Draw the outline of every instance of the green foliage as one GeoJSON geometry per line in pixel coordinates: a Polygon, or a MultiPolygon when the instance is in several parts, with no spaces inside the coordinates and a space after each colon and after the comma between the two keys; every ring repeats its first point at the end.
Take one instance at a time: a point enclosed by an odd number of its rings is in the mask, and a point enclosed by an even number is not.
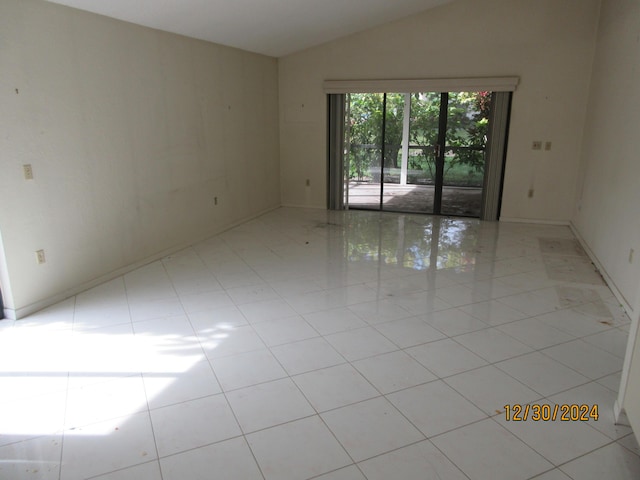
{"type": "MultiPolygon", "coordinates": [[[[445,163],[444,176],[446,185],[481,184],[484,165],[484,150],[486,146],[491,95],[490,92],[457,92],[448,94],[445,163]],[[467,178],[461,178],[460,171],[467,171],[467,178]]],[[[373,179],[379,181],[381,155],[384,94],[380,93],[349,94],[347,107],[349,178],[360,181],[373,179]]],[[[441,94],[437,92],[411,93],[409,142],[410,146],[408,182],[432,184],[435,178],[435,147],[438,137],[441,94]]],[[[384,167],[386,173],[400,167],[405,101],[405,94],[389,93],[386,95],[385,144],[384,167]]]]}
{"type": "MultiPolygon", "coordinates": [[[[348,119],[350,144],[349,149],[350,178],[356,178],[361,181],[371,174],[371,170],[380,169],[382,137],[383,131],[382,127],[384,107],[384,94],[380,93],[349,94],[348,99],[349,105],[348,109],[349,115],[348,119]]],[[[399,167],[403,125],[404,107],[404,94],[387,94],[386,102],[385,149],[385,157],[384,162],[385,168],[399,167]]]]}

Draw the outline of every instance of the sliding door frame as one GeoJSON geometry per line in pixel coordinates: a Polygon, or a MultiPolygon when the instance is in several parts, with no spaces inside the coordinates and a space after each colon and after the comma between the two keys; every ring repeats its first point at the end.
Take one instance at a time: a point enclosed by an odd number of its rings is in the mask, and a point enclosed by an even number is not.
{"type": "Polygon", "coordinates": [[[346,94],[332,94],[327,96],[327,171],[327,208],[331,210],[341,210],[345,209],[345,191],[344,178],[349,169],[349,165],[345,161],[344,149],[345,145],[345,104],[346,94]]]}
{"type": "Polygon", "coordinates": [[[438,136],[435,153],[436,159],[435,163],[436,169],[434,197],[433,210],[433,215],[441,215],[444,177],[444,171],[446,148],[446,135],[448,119],[448,92],[441,92],[440,100],[439,117],[438,136]]]}
{"type": "MultiPolygon", "coordinates": [[[[459,92],[488,91],[492,92],[492,101],[489,136],[485,152],[486,157],[480,218],[484,220],[498,220],[500,213],[512,92],[516,90],[519,81],[518,77],[492,77],[488,78],[456,78],[397,80],[326,80],[323,86],[328,99],[327,133],[328,179],[327,204],[329,209],[341,210],[348,207],[345,203],[345,183],[349,166],[345,164],[345,93],[384,93],[383,112],[383,119],[386,119],[386,92],[441,92],[441,97],[438,142],[436,153],[436,191],[434,195],[433,214],[441,215],[444,169],[448,100],[448,92],[459,92]]],[[[385,141],[385,120],[382,126],[380,210],[382,210],[384,173],[385,141]]]]}

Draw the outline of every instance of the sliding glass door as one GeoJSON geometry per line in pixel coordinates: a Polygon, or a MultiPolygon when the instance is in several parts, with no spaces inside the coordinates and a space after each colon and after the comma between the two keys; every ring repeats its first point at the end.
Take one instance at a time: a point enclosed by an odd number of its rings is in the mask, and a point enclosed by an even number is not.
{"type": "Polygon", "coordinates": [[[406,142],[407,158],[407,171],[406,182],[409,187],[408,195],[411,201],[411,208],[406,211],[430,213],[435,213],[435,188],[437,177],[437,162],[439,150],[438,144],[439,140],[441,97],[440,93],[434,92],[408,94],[411,113],[407,129],[409,134],[406,142]]]}
{"type": "Polygon", "coordinates": [[[385,128],[385,94],[364,94],[347,94],[345,98],[347,119],[345,131],[347,148],[346,163],[348,167],[346,171],[347,183],[345,190],[348,200],[348,205],[357,205],[357,208],[379,210],[383,193],[383,170],[382,165],[384,132],[385,128]]]}
{"type": "Polygon", "coordinates": [[[482,209],[482,197],[492,97],[491,92],[413,92],[409,93],[351,93],[345,95],[344,121],[345,205],[352,208],[479,217],[482,209]]]}
{"type": "Polygon", "coordinates": [[[442,199],[440,213],[446,215],[457,215],[479,217],[481,211],[483,183],[485,170],[489,120],[492,96],[490,92],[457,92],[442,94],[447,102],[446,133],[444,137],[442,165],[442,189],[440,197],[442,199]]]}

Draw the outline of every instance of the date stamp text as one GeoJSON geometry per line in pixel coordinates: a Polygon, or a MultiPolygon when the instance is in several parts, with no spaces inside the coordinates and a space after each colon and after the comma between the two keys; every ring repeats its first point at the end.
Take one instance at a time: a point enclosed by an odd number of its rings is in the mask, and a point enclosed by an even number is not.
{"type": "Polygon", "coordinates": [[[591,405],[583,404],[557,404],[553,405],[549,404],[513,404],[504,406],[506,421],[542,421],[546,422],[551,421],[597,421],[599,417],[598,410],[598,404],[591,405]]]}

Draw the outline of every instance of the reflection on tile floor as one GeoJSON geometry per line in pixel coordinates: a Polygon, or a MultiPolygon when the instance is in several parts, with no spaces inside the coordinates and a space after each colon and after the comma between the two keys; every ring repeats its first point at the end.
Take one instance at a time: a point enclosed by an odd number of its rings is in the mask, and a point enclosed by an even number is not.
{"type": "Polygon", "coordinates": [[[138,480],[209,479],[506,479],[640,479],[640,450],[629,427],[613,424],[612,406],[620,378],[629,320],[566,227],[483,222],[476,220],[359,212],[334,212],[282,208],[16,322],[0,321],[0,478],[138,480]],[[520,403],[599,404],[600,420],[580,423],[507,422],[503,406],[520,403]]]}

